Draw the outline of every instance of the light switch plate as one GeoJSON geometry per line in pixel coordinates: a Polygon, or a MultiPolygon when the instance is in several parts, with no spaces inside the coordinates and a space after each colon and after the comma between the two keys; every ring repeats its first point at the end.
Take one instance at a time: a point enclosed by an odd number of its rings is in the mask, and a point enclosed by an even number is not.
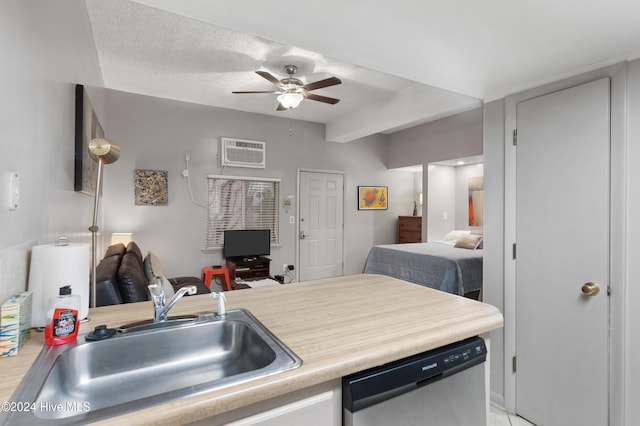
{"type": "Polygon", "coordinates": [[[9,193],[8,208],[11,210],[16,210],[19,206],[19,176],[17,172],[11,170],[9,180],[9,193]]]}

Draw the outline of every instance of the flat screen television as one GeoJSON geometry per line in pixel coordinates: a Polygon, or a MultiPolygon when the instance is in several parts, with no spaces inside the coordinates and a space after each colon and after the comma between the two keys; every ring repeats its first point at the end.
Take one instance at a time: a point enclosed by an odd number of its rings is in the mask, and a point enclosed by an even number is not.
{"type": "Polygon", "coordinates": [[[270,241],[271,231],[268,229],[261,229],[257,230],[224,230],[224,240],[223,249],[225,258],[249,258],[266,255],[270,255],[270,241]]]}

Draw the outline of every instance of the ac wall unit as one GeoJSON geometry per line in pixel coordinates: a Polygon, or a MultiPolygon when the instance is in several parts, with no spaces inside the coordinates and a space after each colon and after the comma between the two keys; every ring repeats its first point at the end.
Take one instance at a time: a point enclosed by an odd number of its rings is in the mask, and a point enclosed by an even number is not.
{"type": "Polygon", "coordinates": [[[265,142],[228,138],[221,138],[221,165],[226,166],[252,168],[265,168],[265,142]]]}

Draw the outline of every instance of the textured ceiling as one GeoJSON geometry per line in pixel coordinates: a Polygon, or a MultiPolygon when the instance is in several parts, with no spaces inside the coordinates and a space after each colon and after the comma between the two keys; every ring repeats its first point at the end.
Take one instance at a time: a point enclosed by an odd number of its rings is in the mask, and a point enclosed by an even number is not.
{"type": "Polygon", "coordinates": [[[489,100],[550,81],[623,60],[636,58],[640,52],[640,2],[627,0],[562,0],[511,1],[507,0],[397,0],[380,4],[362,0],[285,3],[268,0],[108,0],[86,0],[89,16],[106,87],[129,92],[327,124],[327,141],[345,142],[379,132],[386,133],[474,108],[489,100]],[[275,95],[233,95],[233,90],[271,90],[274,86],[253,72],[264,69],[279,78],[286,76],[282,68],[288,63],[299,67],[298,77],[306,83],[337,75],[344,83],[313,92],[342,100],[333,106],[307,100],[292,111],[277,112],[275,95]]]}

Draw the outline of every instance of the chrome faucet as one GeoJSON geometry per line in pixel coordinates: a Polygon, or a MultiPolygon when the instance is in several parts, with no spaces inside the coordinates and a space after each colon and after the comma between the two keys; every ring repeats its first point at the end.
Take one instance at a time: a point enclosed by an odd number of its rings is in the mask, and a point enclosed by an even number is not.
{"type": "Polygon", "coordinates": [[[180,298],[186,294],[193,295],[197,293],[197,286],[189,286],[181,287],[167,303],[160,278],[158,276],[151,285],[148,286],[154,307],[154,323],[157,323],[166,321],[169,310],[175,305],[180,298]]]}
{"type": "Polygon", "coordinates": [[[217,300],[217,311],[216,316],[220,318],[225,318],[226,316],[226,308],[225,304],[226,298],[222,292],[218,293],[213,292],[215,293],[211,293],[210,297],[213,299],[217,300]]]}

